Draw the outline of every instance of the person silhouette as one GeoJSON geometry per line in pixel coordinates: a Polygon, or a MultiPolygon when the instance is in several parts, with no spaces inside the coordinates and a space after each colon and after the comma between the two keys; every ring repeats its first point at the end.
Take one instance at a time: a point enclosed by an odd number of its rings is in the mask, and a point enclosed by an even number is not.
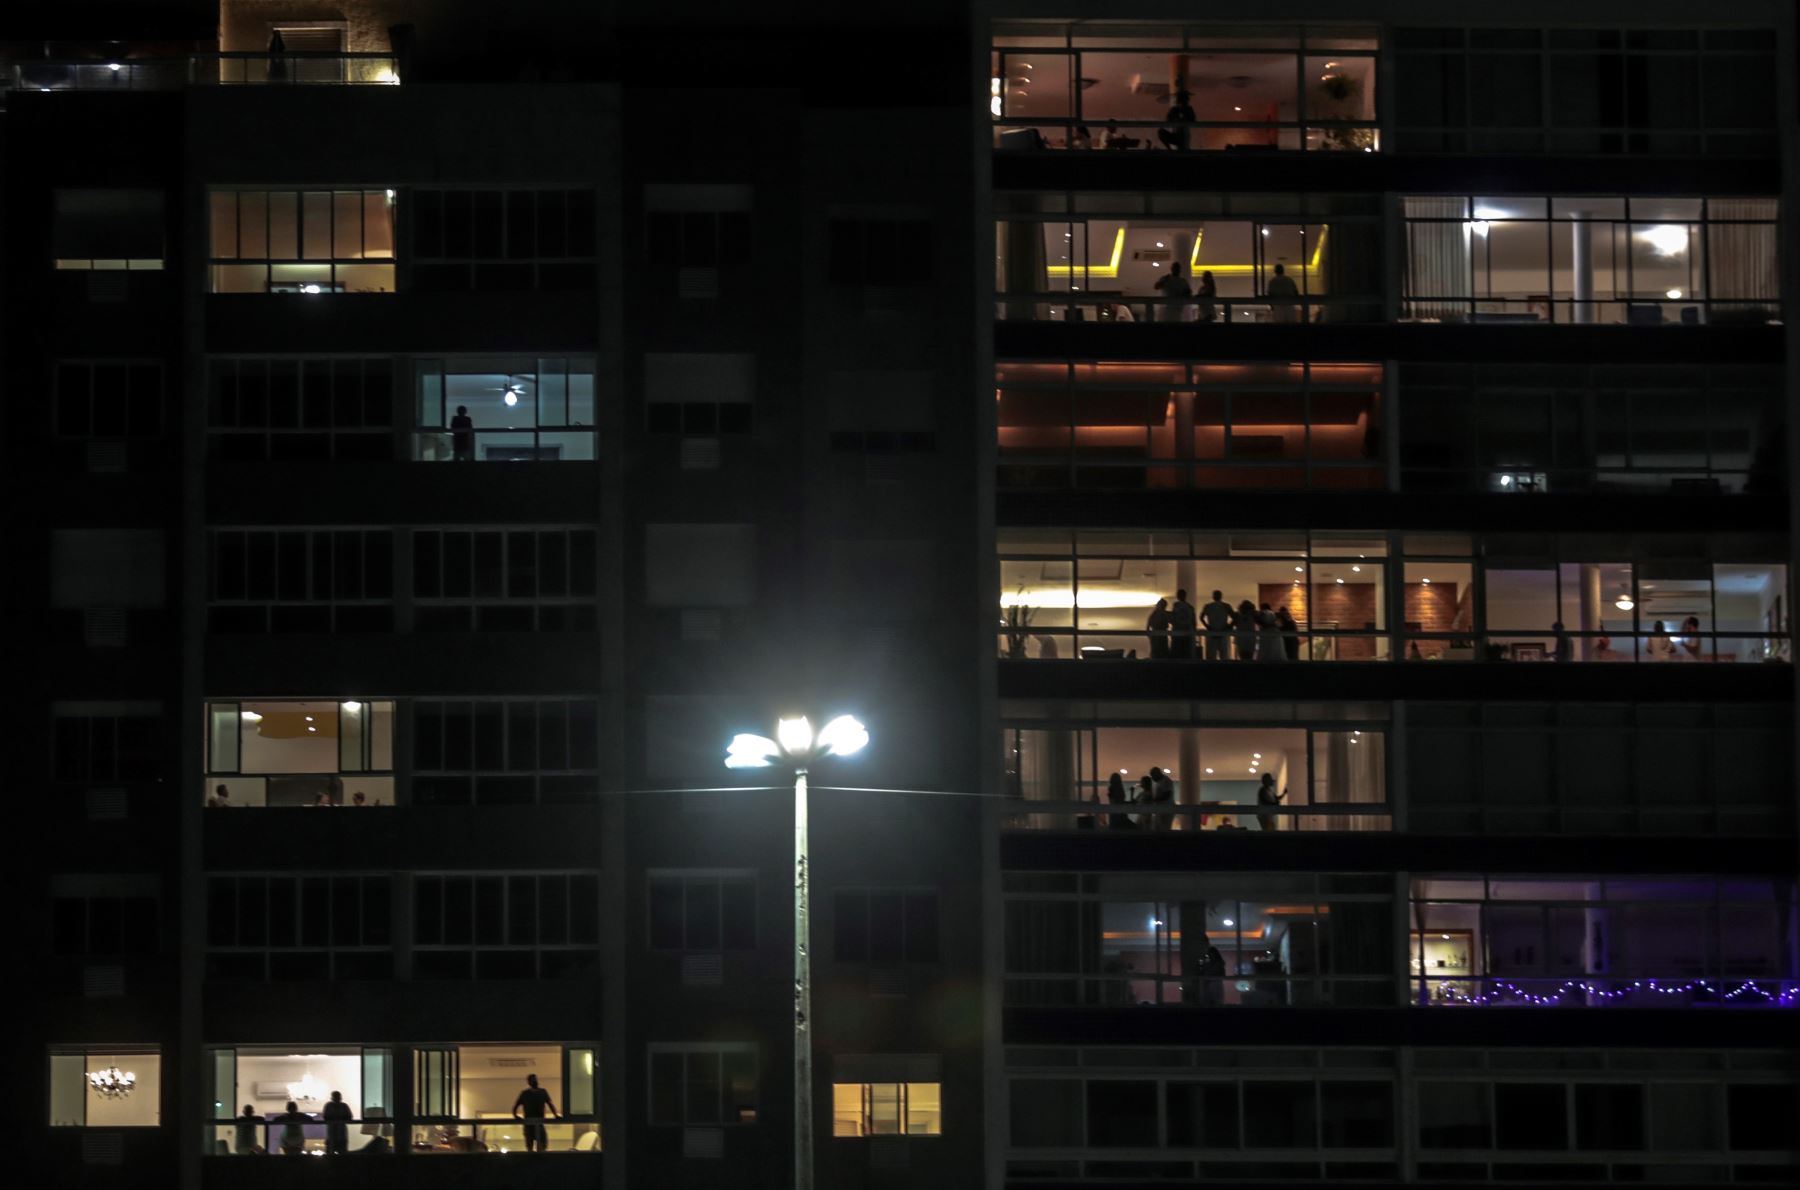
{"type": "Polygon", "coordinates": [[[1149,641],[1149,656],[1153,659],[1167,659],[1170,655],[1169,633],[1171,618],[1166,599],[1160,597],[1146,619],[1146,630],[1149,641]]]}
{"type": "Polygon", "coordinates": [[[235,1132],[235,1152],[240,1155],[249,1155],[255,1153],[262,1147],[260,1133],[265,1122],[264,1117],[257,1113],[253,1105],[245,1104],[237,1121],[235,1132]]]}
{"type": "Polygon", "coordinates": [[[1256,641],[1258,626],[1258,614],[1255,605],[1246,599],[1241,601],[1232,617],[1232,625],[1234,633],[1236,649],[1236,660],[1241,661],[1255,660],[1256,655],[1256,641]]]}
{"type": "Polygon", "coordinates": [[[328,1155],[345,1154],[348,1150],[348,1124],[355,1116],[348,1104],[343,1101],[342,1092],[333,1090],[330,1099],[323,1107],[321,1114],[326,1124],[326,1151],[328,1155]]]}
{"type": "Polygon", "coordinates": [[[1169,109],[1165,118],[1173,126],[1158,129],[1159,138],[1167,148],[1186,151],[1189,147],[1190,126],[1196,121],[1196,115],[1190,103],[1190,93],[1184,89],[1176,92],[1174,96],[1175,102],[1169,109]]]}
{"type": "Polygon", "coordinates": [[[1189,284],[1183,273],[1183,264],[1177,259],[1170,264],[1170,272],[1155,282],[1155,288],[1164,296],[1164,309],[1159,320],[1167,322],[1180,322],[1185,300],[1192,294],[1189,284]]]}
{"type": "Polygon", "coordinates": [[[1290,304],[1289,300],[1299,298],[1299,291],[1293,279],[1287,276],[1284,265],[1277,262],[1265,291],[1266,297],[1279,300],[1272,304],[1271,321],[1288,323],[1300,321],[1300,310],[1297,304],[1290,304]]]}
{"type": "Polygon", "coordinates": [[[275,29],[271,33],[267,51],[269,55],[267,74],[268,82],[284,82],[288,76],[285,39],[279,29],[275,29]]]}
{"type": "Polygon", "coordinates": [[[1217,311],[1212,299],[1217,297],[1217,287],[1211,270],[1202,270],[1194,294],[1199,298],[1198,317],[1201,322],[1211,322],[1217,319],[1217,311]]]}
{"type": "Polygon", "coordinates": [[[450,422],[450,428],[452,432],[453,456],[454,461],[475,461],[474,443],[474,429],[472,420],[468,414],[466,407],[459,405],[450,422]]]}
{"type": "Polygon", "coordinates": [[[1197,619],[1195,610],[1187,598],[1186,588],[1177,590],[1170,614],[1171,640],[1170,655],[1176,659],[1195,659],[1197,648],[1196,634],[1197,619]]]}
{"type": "Polygon", "coordinates": [[[524,1132],[527,1151],[547,1152],[547,1136],[544,1123],[546,1109],[553,1117],[562,1118],[548,1092],[540,1087],[536,1074],[527,1074],[527,1087],[521,1090],[512,1108],[512,1116],[525,1119],[524,1132]]]}
{"type": "Polygon", "coordinates": [[[1230,656],[1229,635],[1232,624],[1232,607],[1223,600],[1221,591],[1215,590],[1209,603],[1205,605],[1200,614],[1200,621],[1206,630],[1205,656],[1207,660],[1228,660],[1230,656]]]}

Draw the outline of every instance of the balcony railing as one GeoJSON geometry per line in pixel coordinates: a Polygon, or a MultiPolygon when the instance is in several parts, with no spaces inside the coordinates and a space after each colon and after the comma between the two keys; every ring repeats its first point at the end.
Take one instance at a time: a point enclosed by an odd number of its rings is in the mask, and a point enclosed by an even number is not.
{"type": "Polygon", "coordinates": [[[262,52],[209,53],[166,58],[124,58],[116,60],[37,59],[15,63],[11,72],[10,87],[23,91],[168,91],[193,86],[226,85],[390,85],[400,83],[398,60],[392,54],[296,52],[273,54],[262,52]]]}
{"type": "Polygon", "coordinates": [[[1260,805],[1254,802],[1203,801],[1186,804],[1164,803],[1018,800],[1008,806],[1002,817],[1003,830],[1094,830],[1109,831],[1308,832],[1387,831],[1392,829],[1392,807],[1378,803],[1335,803],[1304,805],[1260,805]]]}
{"type": "Polygon", "coordinates": [[[1695,664],[1700,663],[1792,663],[1792,640],[1788,634],[1754,634],[1719,632],[1591,631],[1558,633],[1521,631],[1443,632],[1341,631],[1302,627],[1290,632],[1245,634],[1199,633],[1197,642],[1177,641],[1171,654],[1164,655],[1146,631],[1075,629],[1067,627],[1004,627],[998,634],[999,657],[1004,660],[1167,661],[1199,662],[1412,661],[1695,664]],[[1221,655],[1208,658],[1208,645],[1216,643],[1221,655]]]}
{"type": "Polygon", "coordinates": [[[1381,299],[1368,296],[1263,296],[1220,298],[1171,298],[1100,290],[1074,292],[996,293],[996,319],[1003,321],[1060,321],[1065,322],[1227,324],[1371,323],[1383,321],[1381,299]]]}
{"type": "Polygon", "coordinates": [[[593,428],[539,427],[526,426],[517,428],[460,430],[432,428],[417,430],[413,436],[413,461],[429,462],[592,461],[596,456],[596,437],[593,428]]]}

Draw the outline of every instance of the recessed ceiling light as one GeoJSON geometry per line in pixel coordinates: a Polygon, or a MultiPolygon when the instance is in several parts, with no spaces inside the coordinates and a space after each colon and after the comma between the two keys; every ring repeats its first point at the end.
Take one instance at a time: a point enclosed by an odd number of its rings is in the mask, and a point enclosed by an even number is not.
{"type": "Polygon", "coordinates": [[[1304,567],[1297,564],[1294,568],[1295,573],[1303,573],[1304,567]]]}
{"type": "Polygon", "coordinates": [[[1259,752],[1253,752],[1253,758],[1260,760],[1262,758],[1262,754],[1259,752]]]}
{"type": "Polygon", "coordinates": [[[1231,927],[1235,926],[1235,920],[1230,918],[1222,919],[1222,924],[1227,927],[1231,927]]]}
{"type": "Polygon", "coordinates": [[[1338,585],[1343,585],[1345,581],[1340,577],[1335,580],[1338,585]]]}
{"type": "Polygon", "coordinates": [[[1430,584],[1432,580],[1429,577],[1421,578],[1421,582],[1426,585],[1430,584]]]}
{"type": "Polygon", "coordinates": [[[1203,770],[1207,774],[1213,774],[1215,770],[1210,767],[1208,767],[1203,770]]]}

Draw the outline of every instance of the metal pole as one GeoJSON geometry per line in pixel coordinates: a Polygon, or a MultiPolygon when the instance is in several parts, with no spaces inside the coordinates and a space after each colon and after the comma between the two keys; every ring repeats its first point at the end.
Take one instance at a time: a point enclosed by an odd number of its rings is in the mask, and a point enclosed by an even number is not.
{"type": "Polygon", "coordinates": [[[797,766],[795,773],[794,837],[795,847],[794,958],[794,1128],[795,1190],[813,1190],[812,1105],[813,1084],[810,1024],[809,874],[807,794],[807,770],[797,766]]]}

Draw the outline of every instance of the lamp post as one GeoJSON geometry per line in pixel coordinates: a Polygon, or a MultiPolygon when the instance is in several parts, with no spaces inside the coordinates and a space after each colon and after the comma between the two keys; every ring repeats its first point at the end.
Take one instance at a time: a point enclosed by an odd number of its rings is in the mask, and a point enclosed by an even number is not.
{"type": "Polygon", "coordinates": [[[816,735],[807,717],[778,720],[775,739],[749,734],[734,735],[728,746],[725,765],[732,769],[769,767],[777,758],[792,766],[794,774],[794,912],[793,1042],[795,1190],[813,1190],[810,933],[807,785],[808,765],[825,756],[847,756],[861,750],[870,740],[865,726],[851,715],[841,715],[828,722],[816,735]]]}

